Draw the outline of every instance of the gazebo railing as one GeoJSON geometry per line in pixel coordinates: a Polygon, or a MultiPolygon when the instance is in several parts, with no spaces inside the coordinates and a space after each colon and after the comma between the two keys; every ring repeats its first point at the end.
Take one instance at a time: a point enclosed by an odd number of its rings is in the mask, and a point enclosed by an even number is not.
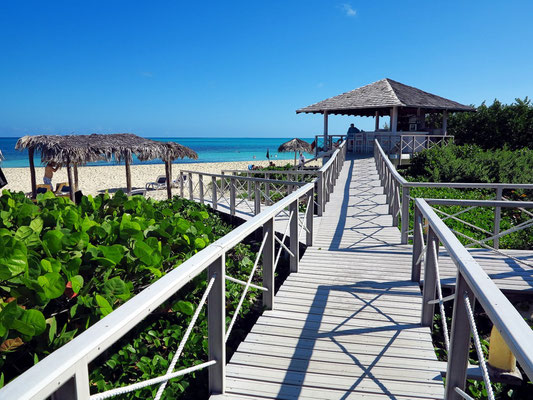
{"type": "MultiPolygon", "coordinates": [[[[441,316],[441,321],[448,358],[446,379],[445,398],[449,400],[454,399],[470,398],[465,392],[465,387],[471,336],[473,334],[474,346],[477,352],[481,370],[489,399],[494,399],[490,383],[490,376],[481,347],[473,311],[474,301],[478,301],[489,318],[501,335],[529,379],[533,379],[533,332],[523,318],[453,233],[437,215],[425,199],[415,199],[416,220],[413,253],[413,269],[424,263],[424,284],[421,322],[423,326],[432,326],[436,303],[438,304],[441,316]],[[441,243],[457,267],[455,294],[443,298],[439,272],[438,256],[441,243]],[[454,300],[451,331],[448,330],[444,302],[454,300]],[[423,234],[424,219],[428,225],[427,235],[423,234]]],[[[413,275],[419,275],[421,271],[413,271],[413,275]]]]}
{"type": "MultiPolygon", "coordinates": [[[[152,385],[160,385],[156,398],[160,398],[168,380],[202,369],[208,368],[210,394],[219,394],[225,391],[225,377],[226,343],[249,289],[254,288],[263,291],[262,301],[265,309],[272,309],[274,304],[274,275],[282,252],[287,252],[290,262],[290,272],[297,272],[299,267],[299,242],[304,233],[306,245],[312,245],[313,227],[313,202],[316,180],[296,188],[290,193],[190,258],[132,298],[85,331],[0,389],[0,399],[46,399],[52,395],[54,400],[89,399],[105,399],[152,385]],[[201,273],[206,273],[208,284],[203,296],[184,335],[166,374],[102,393],[90,395],[89,363],[104,352],[134,328],[146,317],[201,273]],[[208,360],[192,367],[173,371],[192,329],[205,303],[207,303],[208,339],[208,360]],[[226,275],[226,253],[259,229],[263,232],[263,238],[252,269],[246,281],[226,275]],[[244,289],[229,324],[226,327],[226,303],[225,294],[227,281],[241,285],[244,289]],[[287,221],[281,240],[274,232],[274,223],[281,220],[287,221]],[[262,269],[262,285],[251,283],[260,265],[262,269]]],[[[322,199],[328,198],[339,175],[345,155],[345,147],[341,146],[322,168],[322,199]]]]}
{"type": "Polygon", "coordinates": [[[415,200],[411,197],[410,189],[423,187],[440,188],[475,189],[480,189],[493,190],[495,193],[495,202],[493,206],[495,210],[492,231],[492,236],[493,248],[499,250],[499,245],[501,218],[501,210],[503,206],[503,190],[508,189],[516,189],[529,190],[533,189],[533,184],[489,183],[422,182],[409,182],[399,174],[377,140],[374,140],[374,157],[378,174],[384,188],[387,204],[389,204],[389,210],[393,217],[393,225],[396,226],[400,225],[401,233],[401,242],[404,244],[408,243],[409,235],[413,231],[409,229],[409,210],[410,202],[415,200]]]}

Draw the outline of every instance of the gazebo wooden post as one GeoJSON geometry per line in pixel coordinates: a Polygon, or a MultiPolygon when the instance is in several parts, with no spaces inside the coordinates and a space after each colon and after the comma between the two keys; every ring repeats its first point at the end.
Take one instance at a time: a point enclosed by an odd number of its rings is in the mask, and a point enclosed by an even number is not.
{"type": "Polygon", "coordinates": [[[324,112],[324,151],[327,151],[329,148],[328,143],[329,145],[328,136],[328,112],[326,109],[324,112]]]}
{"type": "Polygon", "coordinates": [[[397,133],[398,115],[398,106],[394,106],[392,109],[391,114],[391,130],[393,134],[396,134],[397,133]]]}
{"type": "Polygon", "coordinates": [[[375,131],[377,132],[379,129],[379,117],[380,119],[379,111],[375,111],[375,131]]]}
{"type": "Polygon", "coordinates": [[[165,170],[166,180],[167,198],[170,199],[172,198],[171,183],[172,185],[171,178],[172,174],[171,173],[171,161],[166,160],[165,163],[165,170]]]}
{"type": "Polygon", "coordinates": [[[126,178],[127,192],[128,196],[131,192],[132,188],[131,181],[131,177],[130,162],[131,152],[128,152],[128,153],[125,158],[126,178]]]}
{"type": "Polygon", "coordinates": [[[77,164],[73,164],[74,180],[74,190],[76,193],[79,189],[79,184],[78,171],[77,164]]]}
{"type": "Polygon", "coordinates": [[[70,196],[70,198],[74,203],[75,199],[74,194],[75,193],[73,183],[72,169],[69,160],[67,160],[67,172],[69,188],[70,196]]]}
{"type": "Polygon", "coordinates": [[[32,194],[32,198],[36,198],[36,177],[34,161],[34,148],[33,147],[29,148],[28,147],[28,151],[30,170],[31,186],[32,194]]]}
{"type": "Polygon", "coordinates": [[[447,126],[448,112],[449,111],[445,110],[443,112],[443,118],[442,127],[443,135],[446,136],[447,136],[447,126]]]}

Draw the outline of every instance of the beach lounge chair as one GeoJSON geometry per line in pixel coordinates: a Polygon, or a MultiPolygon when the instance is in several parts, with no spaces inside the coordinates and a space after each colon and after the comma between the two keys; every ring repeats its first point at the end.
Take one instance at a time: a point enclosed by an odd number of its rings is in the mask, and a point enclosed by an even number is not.
{"type": "MultiPolygon", "coordinates": [[[[46,193],[48,191],[52,191],[53,193],[53,189],[51,185],[43,184],[40,184],[36,185],[36,194],[46,193]]],[[[30,195],[31,197],[31,192],[30,195]]]]}
{"type": "Polygon", "coordinates": [[[159,176],[158,176],[155,182],[150,182],[146,184],[146,189],[152,190],[165,189],[167,185],[166,175],[161,175],[159,176]]]}
{"type": "Polygon", "coordinates": [[[67,182],[57,183],[55,192],[56,196],[69,196],[70,194],[70,187],[69,187],[67,182]]]}
{"type": "Polygon", "coordinates": [[[130,196],[140,195],[142,196],[146,196],[146,189],[135,189],[130,192],[130,196]]]}

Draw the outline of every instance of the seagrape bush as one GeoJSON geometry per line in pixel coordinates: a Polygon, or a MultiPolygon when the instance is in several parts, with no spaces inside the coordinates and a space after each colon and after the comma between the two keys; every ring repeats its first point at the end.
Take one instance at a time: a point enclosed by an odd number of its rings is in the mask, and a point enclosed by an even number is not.
{"type": "MultiPolygon", "coordinates": [[[[495,183],[533,183],[533,150],[528,149],[514,150],[507,149],[485,150],[475,145],[455,145],[451,144],[446,146],[436,146],[416,154],[409,166],[402,171],[406,178],[410,181],[451,182],[495,183]]],[[[487,189],[415,188],[411,192],[411,196],[425,198],[473,199],[490,200],[495,198],[495,191],[487,189]]],[[[494,215],[494,209],[487,207],[478,207],[461,214],[460,218],[465,221],[489,232],[493,231],[494,215]]],[[[500,241],[500,248],[529,249],[533,246],[533,228],[528,228],[502,237],[500,241]]],[[[529,215],[517,209],[503,207],[500,231],[509,229],[530,219],[529,215]]],[[[452,219],[446,219],[445,223],[451,228],[477,240],[481,240],[488,235],[452,219]]],[[[503,195],[510,200],[526,200],[531,201],[533,197],[533,190],[504,190],[503,195]]],[[[450,214],[457,213],[464,208],[457,206],[437,206],[436,208],[450,214]]],[[[414,208],[411,204],[411,222],[413,219],[414,208]]],[[[459,240],[466,244],[468,240],[458,236],[459,240]]]]}
{"type": "MultiPolygon", "coordinates": [[[[50,193],[39,195],[34,203],[22,194],[4,190],[0,199],[0,387],[105,316],[170,270],[232,229],[205,206],[179,198],[158,202],[138,196],[128,197],[120,191],[112,197],[105,195],[83,197],[80,206],[50,193]]],[[[152,317],[136,329],[136,337],[123,344],[90,374],[94,388],[104,389],[130,382],[128,377],[121,375],[132,366],[137,376],[153,377],[154,369],[162,372],[173,354],[166,346],[174,350],[195,308],[194,304],[205,288],[205,277],[198,277],[185,294],[175,297],[152,317]],[[164,347],[155,355],[147,356],[150,343],[164,347]]],[[[235,270],[248,270],[253,256],[248,246],[240,245],[228,255],[227,264],[235,270]]],[[[191,338],[192,358],[206,346],[205,322],[191,338]]],[[[183,381],[169,391],[175,395],[185,390],[188,384],[183,381]]],[[[137,398],[143,398],[151,394],[150,389],[132,395],[137,398]]],[[[190,365],[192,360],[184,356],[183,365],[190,365]]],[[[230,294],[229,304],[235,302],[236,294],[230,294]]],[[[242,312],[251,307],[247,302],[242,312]]]]}
{"type": "Polygon", "coordinates": [[[436,146],[415,155],[405,172],[414,179],[420,181],[447,182],[514,183],[533,183],[533,150],[525,148],[518,150],[511,150],[507,148],[492,150],[486,150],[476,145],[457,145],[452,144],[445,146],[436,146]]]}

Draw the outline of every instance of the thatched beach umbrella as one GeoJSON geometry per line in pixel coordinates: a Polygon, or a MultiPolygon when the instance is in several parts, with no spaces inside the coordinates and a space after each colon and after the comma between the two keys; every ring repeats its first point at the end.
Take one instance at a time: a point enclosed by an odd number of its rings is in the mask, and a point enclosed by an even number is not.
{"type": "Polygon", "coordinates": [[[294,166],[296,166],[297,152],[304,152],[311,153],[312,151],[311,144],[303,140],[296,138],[288,141],[279,146],[278,152],[295,152],[294,166]]]}
{"type": "MultiPolygon", "coordinates": [[[[137,156],[140,161],[145,161],[160,158],[165,162],[168,186],[170,186],[171,172],[171,163],[174,159],[186,157],[197,159],[197,154],[192,150],[173,142],[160,142],[149,139],[142,138],[136,135],[127,133],[115,134],[67,135],[68,136],[50,135],[26,136],[19,139],[16,145],[16,149],[21,150],[28,149],[32,183],[32,190],[34,197],[36,184],[33,157],[35,150],[41,151],[41,162],[45,164],[53,162],[60,166],[66,166],[72,200],[74,191],[78,188],[77,166],[96,161],[105,160],[110,161],[114,158],[118,162],[125,161],[127,193],[131,193],[131,178],[130,165],[133,160],[133,155],[137,156]],[[72,179],[71,166],[74,167],[74,180],[72,179]]],[[[171,197],[171,192],[169,187],[167,196],[171,197]]]]}

